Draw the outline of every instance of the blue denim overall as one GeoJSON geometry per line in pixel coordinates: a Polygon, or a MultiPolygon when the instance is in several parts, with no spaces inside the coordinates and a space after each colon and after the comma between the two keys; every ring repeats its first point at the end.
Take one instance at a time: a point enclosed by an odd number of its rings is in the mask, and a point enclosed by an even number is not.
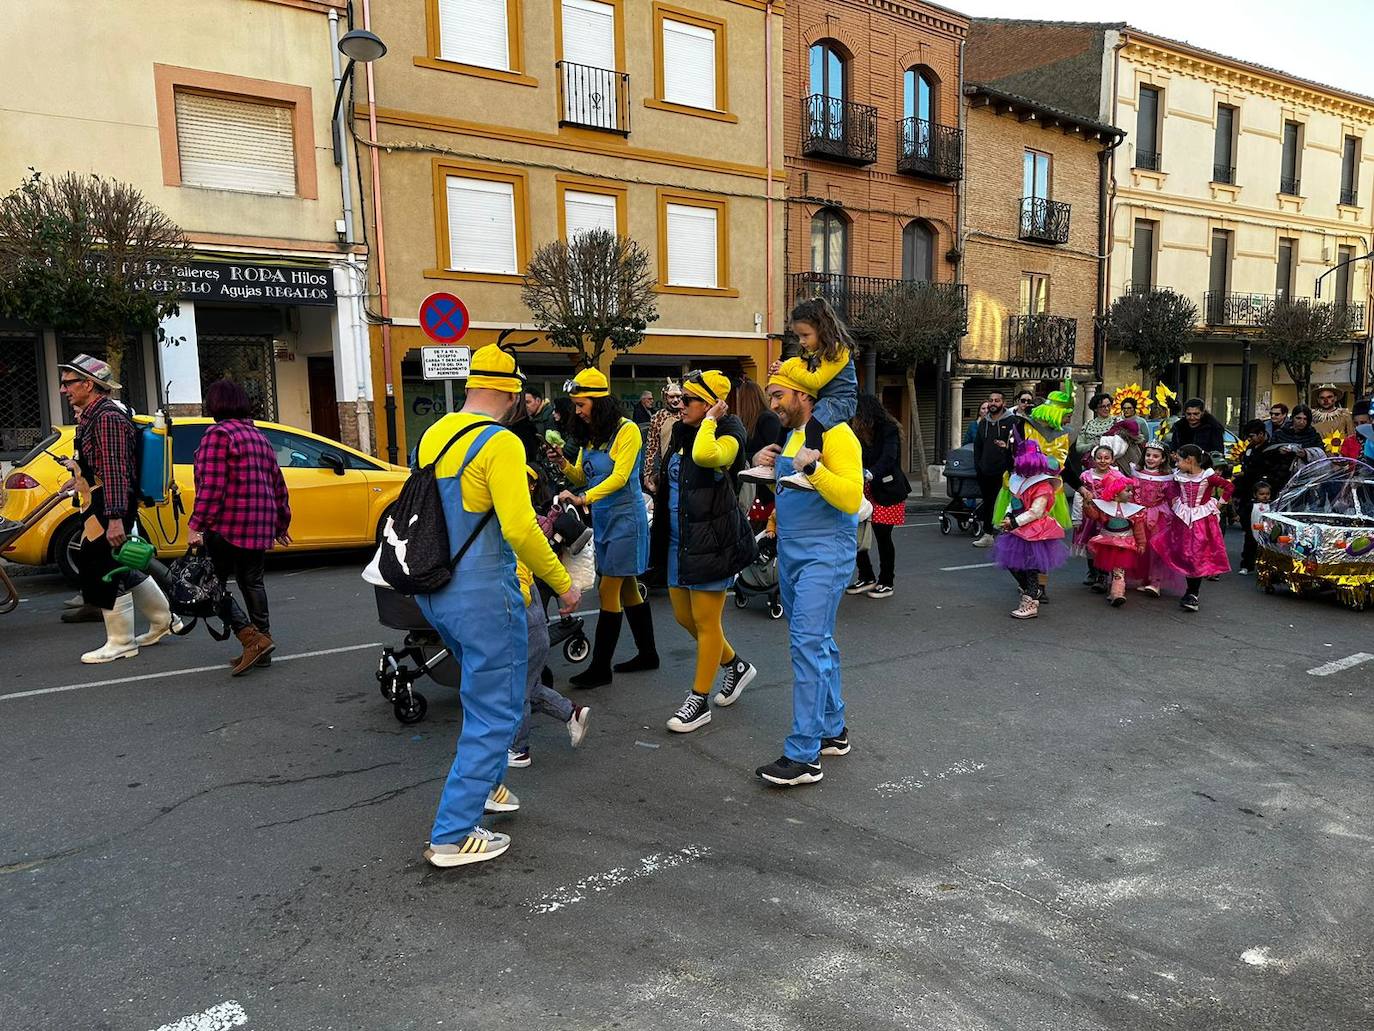
{"type": "MultiPolygon", "coordinates": [[[[647,569],[649,552],[649,524],[641,487],[642,448],[636,455],[632,472],[626,484],[615,492],[591,505],[593,524],[595,565],[598,575],[615,577],[638,576],[647,569]]],[[[611,476],[615,464],[608,449],[587,448],[582,452],[587,491],[611,476]]]]}
{"type": "MultiPolygon", "coordinates": [[[[506,767],[506,753],[522,717],[526,688],[527,644],[526,611],[517,578],[514,554],[502,535],[498,519],[491,519],[474,541],[445,587],[431,594],[415,597],[422,614],[438,632],[461,670],[460,697],[463,721],[455,758],[443,789],[430,838],[433,844],[460,843],[481,819],[488,794],[500,782],[506,767]]],[[[478,432],[455,476],[438,478],[447,526],[450,551],[456,554],[484,515],[464,510],[460,477],[467,466],[501,428],[492,426],[478,432]]]]}
{"type": "MultiPolygon", "coordinates": [[[[793,726],[784,746],[784,755],[797,762],[812,763],[819,759],[821,737],[838,736],[845,724],[839,651],[833,635],[839,605],[854,570],[857,547],[857,515],[844,513],[824,500],[818,492],[778,485],[776,513],[780,598],[788,619],[793,676],[793,726]]],[[[796,471],[792,458],[779,455],[775,463],[778,480],[796,471]]]]}

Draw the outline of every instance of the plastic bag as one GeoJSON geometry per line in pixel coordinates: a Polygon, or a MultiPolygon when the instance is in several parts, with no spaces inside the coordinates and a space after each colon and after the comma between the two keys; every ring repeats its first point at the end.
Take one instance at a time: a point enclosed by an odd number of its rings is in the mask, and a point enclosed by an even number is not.
{"type": "Polygon", "coordinates": [[[590,547],[584,547],[576,554],[565,554],[562,558],[562,562],[571,577],[573,585],[583,594],[587,594],[594,590],[596,583],[594,549],[590,547]]]}

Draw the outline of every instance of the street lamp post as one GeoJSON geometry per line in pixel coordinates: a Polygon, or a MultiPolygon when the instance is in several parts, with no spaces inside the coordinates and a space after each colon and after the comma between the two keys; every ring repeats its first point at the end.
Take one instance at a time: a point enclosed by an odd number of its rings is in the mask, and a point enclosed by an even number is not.
{"type": "Polygon", "coordinates": [[[387,53],[387,47],[379,37],[367,30],[356,29],[348,32],[338,41],[337,49],[349,59],[340,78],[333,105],[331,119],[335,164],[340,163],[342,155],[342,133],[338,126],[338,118],[344,92],[356,62],[367,64],[379,59],[387,53]]]}

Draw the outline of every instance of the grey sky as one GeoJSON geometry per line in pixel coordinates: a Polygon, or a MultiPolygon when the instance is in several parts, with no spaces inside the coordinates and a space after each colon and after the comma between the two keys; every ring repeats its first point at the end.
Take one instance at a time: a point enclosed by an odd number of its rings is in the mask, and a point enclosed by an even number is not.
{"type": "Polygon", "coordinates": [[[1374,64],[1368,50],[1374,38],[1374,4],[1368,0],[1317,0],[1306,5],[1288,0],[1250,0],[1242,5],[1211,0],[1073,0],[1041,0],[1037,4],[1019,0],[936,0],[943,6],[973,16],[1104,22],[1123,21],[1144,30],[1374,97],[1374,64]]]}

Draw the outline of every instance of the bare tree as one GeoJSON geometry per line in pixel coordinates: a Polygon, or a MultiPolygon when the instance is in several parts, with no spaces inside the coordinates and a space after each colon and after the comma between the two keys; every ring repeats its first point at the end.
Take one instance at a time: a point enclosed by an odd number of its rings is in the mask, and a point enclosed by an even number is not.
{"type": "Polygon", "coordinates": [[[928,460],[920,424],[915,378],[916,366],[941,361],[967,329],[967,316],[962,293],[945,285],[901,281],[866,301],[852,324],[853,329],[882,355],[900,362],[905,367],[906,387],[910,405],[912,431],[923,495],[928,497],[931,489],[928,460]]]}
{"type": "Polygon", "coordinates": [[[654,278],[648,253],[633,240],[600,228],[577,234],[571,242],[555,241],[541,246],[532,257],[525,272],[522,298],[537,327],[557,346],[576,352],[574,363],[579,367],[598,367],[608,345],[615,352],[627,352],[642,342],[647,327],[659,318],[654,297],[654,278]]]}
{"type": "Polygon", "coordinates": [[[1191,300],[1170,289],[1155,289],[1121,296],[1109,308],[1105,322],[1107,335],[1113,344],[1136,357],[1137,367],[1153,381],[1158,382],[1188,349],[1194,336],[1199,312],[1191,300]]]}
{"type": "Polygon", "coordinates": [[[1349,340],[1352,332],[1352,307],[1338,303],[1279,300],[1267,311],[1261,321],[1263,339],[1273,359],[1283,365],[1294,381],[1300,399],[1308,396],[1314,364],[1329,357],[1338,345],[1349,340]]]}
{"type": "Polygon", "coordinates": [[[106,358],[118,377],[129,332],[158,332],[160,321],[177,310],[178,284],[170,266],[190,255],[182,230],[132,186],[93,175],[66,174],[50,179],[35,171],[0,201],[0,313],[37,325],[99,332],[107,342],[106,358]]]}

